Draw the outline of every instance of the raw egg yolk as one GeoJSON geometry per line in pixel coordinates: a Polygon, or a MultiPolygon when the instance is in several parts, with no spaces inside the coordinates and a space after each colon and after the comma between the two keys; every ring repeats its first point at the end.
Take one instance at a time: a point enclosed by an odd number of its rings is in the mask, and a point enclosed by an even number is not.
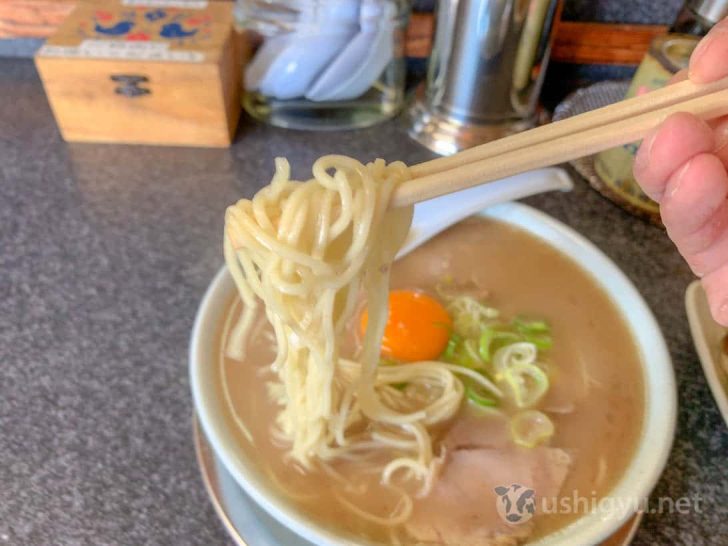
{"type": "MultiPolygon", "coordinates": [[[[389,314],[382,341],[381,352],[383,356],[392,358],[402,362],[409,362],[436,359],[444,350],[448,341],[452,324],[450,316],[442,305],[435,299],[423,293],[409,290],[397,290],[389,293],[389,314]]],[[[366,308],[361,317],[361,333],[365,332],[368,320],[368,314],[366,308]]]]}

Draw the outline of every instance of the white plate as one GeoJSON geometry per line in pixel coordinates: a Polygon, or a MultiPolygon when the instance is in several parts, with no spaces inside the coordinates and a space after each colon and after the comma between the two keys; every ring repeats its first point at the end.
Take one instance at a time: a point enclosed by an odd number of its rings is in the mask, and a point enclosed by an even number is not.
{"type": "MultiPolygon", "coordinates": [[[[579,264],[609,296],[619,310],[633,337],[641,357],[645,379],[645,418],[641,435],[633,457],[621,478],[610,493],[611,497],[640,501],[649,495],[663,470],[672,445],[677,407],[674,372],[664,339],[652,314],[635,287],[611,260],[586,239],[565,225],[530,207],[515,203],[506,203],[488,209],[481,214],[519,227],[541,239],[579,264]]],[[[216,456],[233,479],[260,507],[295,534],[319,546],[337,546],[353,544],[330,530],[303,516],[292,502],[273,488],[261,473],[257,464],[238,449],[234,431],[226,417],[224,405],[220,399],[214,375],[220,327],[231,300],[235,295],[235,286],[224,267],[213,280],[200,305],[191,336],[190,359],[191,385],[195,407],[202,428],[216,456]]],[[[531,546],[560,546],[576,544],[597,544],[616,532],[632,515],[615,506],[611,509],[587,514],[560,530],[535,542],[531,546]]]]}
{"type": "Polygon", "coordinates": [[[723,353],[721,345],[727,330],[715,322],[712,318],[706,296],[700,281],[695,280],[686,291],[685,301],[689,324],[695,347],[703,368],[710,389],[727,425],[728,425],[728,357],[723,353]]]}

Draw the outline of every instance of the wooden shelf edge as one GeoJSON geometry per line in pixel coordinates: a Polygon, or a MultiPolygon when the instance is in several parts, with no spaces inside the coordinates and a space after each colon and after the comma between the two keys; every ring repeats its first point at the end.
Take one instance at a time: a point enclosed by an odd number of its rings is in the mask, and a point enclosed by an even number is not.
{"type": "MultiPolygon", "coordinates": [[[[551,58],[555,61],[579,64],[607,64],[636,65],[640,62],[654,37],[667,32],[667,27],[660,25],[611,24],[603,23],[558,21],[556,25],[551,58]]],[[[412,18],[408,29],[406,49],[408,57],[428,57],[430,49],[433,24],[433,17],[428,14],[415,14],[412,18]]]]}
{"type": "Polygon", "coordinates": [[[667,27],[660,25],[641,25],[593,23],[558,21],[555,31],[555,38],[552,51],[552,59],[556,61],[579,64],[610,64],[633,65],[639,64],[653,39],[657,36],[667,32],[667,27]]]}
{"type": "MultiPolygon", "coordinates": [[[[665,32],[667,27],[656,25],[642,25],[557,21],[553,45],[552,56],[553,61],[581,64],[616,64],[635,65],[639,63],[654,37],[665,32]]],[[[52,34],[76,5],[76,0],[0,0],[0,38],[45,38],[52,34]]],[[[406,37],[406,55],[413,57],[428,57],[435,23],[432,14],[414,13],[411,18],[406,37]]]]}

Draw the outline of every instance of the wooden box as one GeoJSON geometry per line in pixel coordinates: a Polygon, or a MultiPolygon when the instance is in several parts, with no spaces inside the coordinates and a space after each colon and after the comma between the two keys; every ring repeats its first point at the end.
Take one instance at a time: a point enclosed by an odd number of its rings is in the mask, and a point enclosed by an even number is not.
{"type": "Polygon", "coordinates": [[[229,145],[233,137],[240,111],[241,63],[240,47],[233,25],[233,6],[231,2],[218,2],[167,0],[85,0],[80,3],[58,30],[36,54],[35,61],[61,133],[66,141],[108,142],[221,147],[229,145]]]}

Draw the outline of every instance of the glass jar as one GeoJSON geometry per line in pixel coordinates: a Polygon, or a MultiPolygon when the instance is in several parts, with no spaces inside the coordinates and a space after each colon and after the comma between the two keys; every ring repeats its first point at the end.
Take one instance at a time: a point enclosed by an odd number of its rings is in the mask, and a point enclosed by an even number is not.
{"type": "MultiPolygon", "coordinates": [[[[596,155],[594,161],[594,168],[609,196],[615,201],[637,215],[648,218],[659,224],[660,220],[659,205],[647,196],[636,181],[633,172],[633,164],[639,148],[639,142],[634,142],[603,151],[596,155]]],[[[690,55],[699,42],[699,37],[679,34],[669,34],[654,38],[647,53],[638,68],[626,94],[625,99],[643,95],[651,91],[665,86],[671,77],[680,70],[688,67],[690,55]]]]}
{"type": "Polygon", "coordinates": [[[243,77],[243,105],[246,111],[255,118],[277,126],[300,129],[345,129],[369,126],[396,115],[403,103],[405,74],[404,33],[409,12],[409,0],[237,0],[237,19],[252,53],[243,77]]]}

